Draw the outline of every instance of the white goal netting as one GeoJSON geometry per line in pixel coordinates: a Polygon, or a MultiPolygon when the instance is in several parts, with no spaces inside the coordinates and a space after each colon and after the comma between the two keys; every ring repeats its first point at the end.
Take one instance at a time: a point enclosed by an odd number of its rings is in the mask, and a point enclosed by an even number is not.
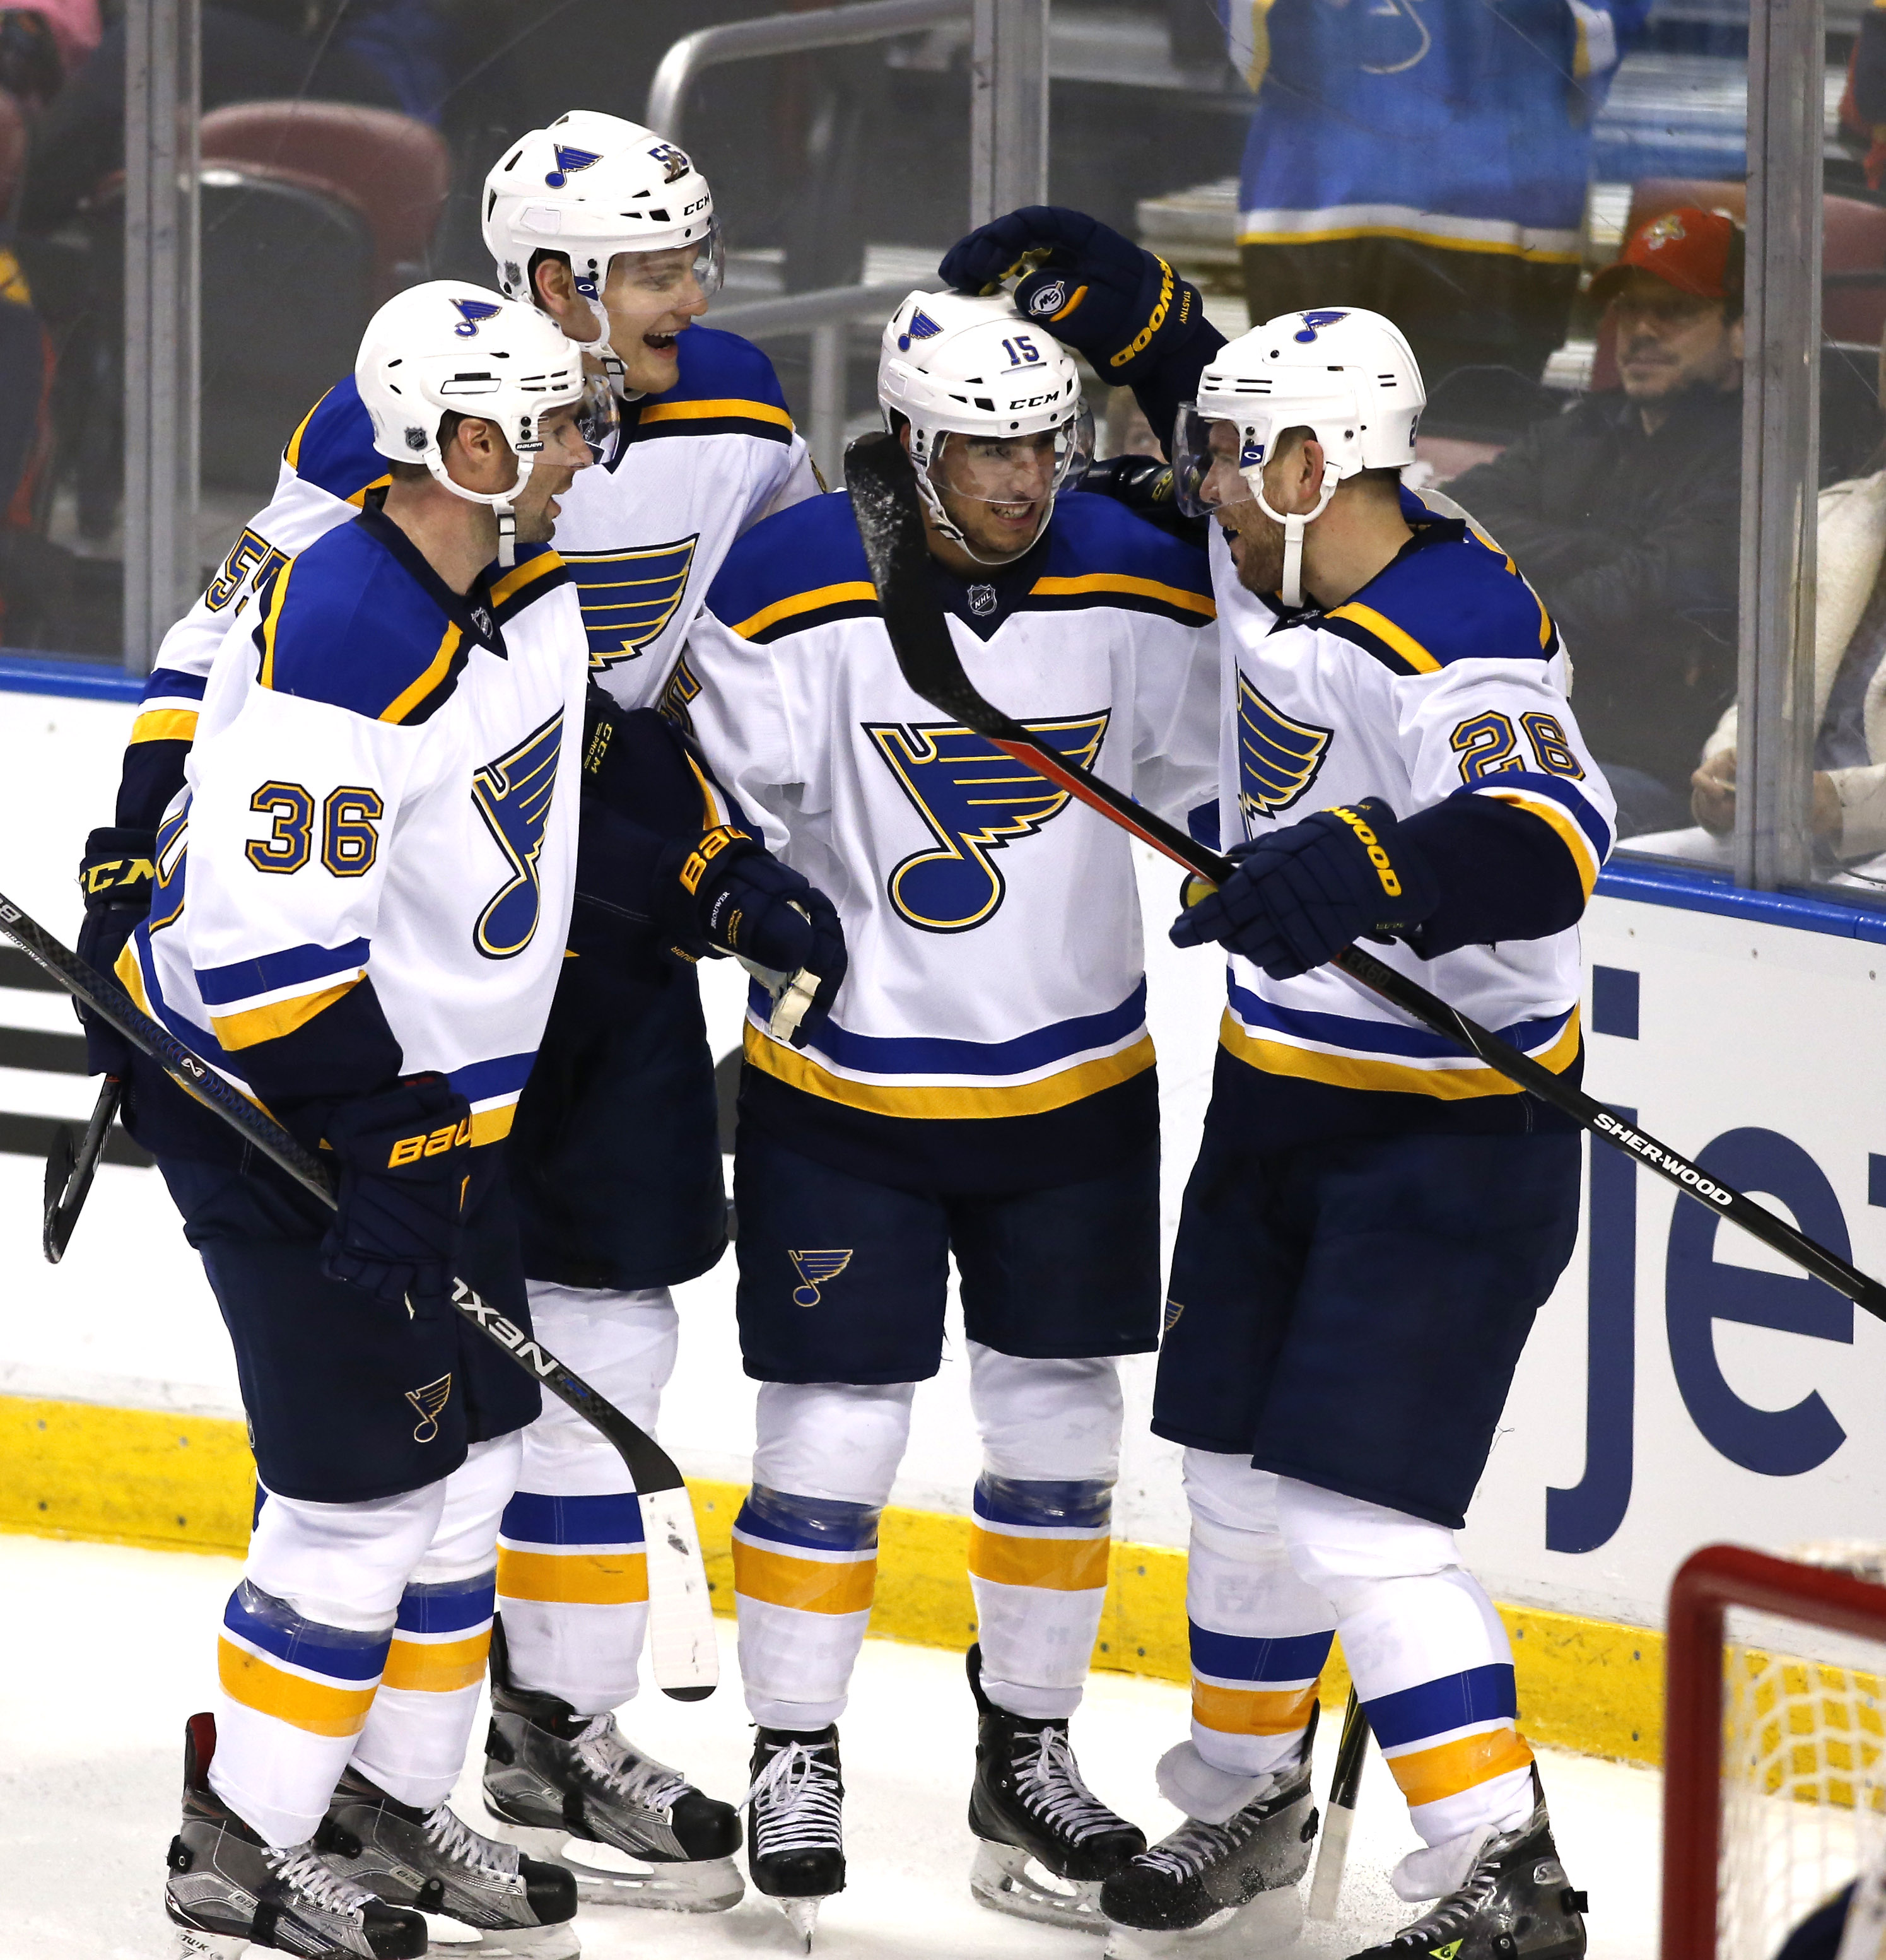
{"type": "MultiPolygon", "coordinates": [[[[1728,1617],[1723,1682],[1722,1852],[1717,1960],[1772,1960],[1794,1927],[1863,1870],[1886,1858],[1886,1624],[1876,1638],[1859,1639],[1781,1618],[1733,1609],[1728,1617]]],[[[1886,1580],[1886,1548],[1843,1545],[1802,1548],[1790,1555],[1803,1562],[1840,1567],[1878,1583],[1886,1580]]]]}

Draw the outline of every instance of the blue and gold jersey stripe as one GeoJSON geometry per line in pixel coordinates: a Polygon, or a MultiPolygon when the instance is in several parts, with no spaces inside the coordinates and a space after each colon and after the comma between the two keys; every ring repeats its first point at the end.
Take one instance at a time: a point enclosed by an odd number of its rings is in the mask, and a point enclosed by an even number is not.
{"type": "Polygon", "coordinates": [[[636,432],[641,438],[734,434],[785,443],[791,441],[795,431],[790,415],[784,408],[761,401],[738,397],[723,397],[704,399],[652,402],[642,407],[636,432]]]}
{"type": "Polygon", "coordinates": [[[537,599],[569,581],[570,574],[565,562],[555,550],[546,549],[518,563],[491,583],[489,589],[494,619],[501,627],[537,599]]]}
{"type": "Polygon", "coordinates": [[[762,644],[843,619],[870,616],[880,611],[876,587],[868,580],[841,581],[782,597],[732,626],[731,630],[745,639],[762,644]]]}
{"type": "Polygon", "coordinates": [[[1026,603],[1029,609],[1070,610],[1096,605],[1151,613],[1185,624],[1202,625],[1216,619],[1215,602],[1207,592],[1189,589],[1160,580],[1115,571],[1102,571],[1067,576],[1045,575],[1035,581],[1026,603]]]}

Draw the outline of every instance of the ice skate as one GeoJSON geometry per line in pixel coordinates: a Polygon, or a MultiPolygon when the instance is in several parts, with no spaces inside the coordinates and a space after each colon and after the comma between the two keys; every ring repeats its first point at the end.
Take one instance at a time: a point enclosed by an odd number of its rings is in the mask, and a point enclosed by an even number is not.
{"type": "Polygon", "coordinates": [[[1450,1960],[1576,1960],[1586,1952],[1586,1894],[1570,1886],[1553,1840],[1550,1819],[1535,1768],[1535,1808],[1523,1825],[1488,1838],[1477,1853],[1463,1882],[1387,1941],[1352,1956],[1352,1960],[1411,1960],[1445,1949],[1450,1960]]]}
{"type": "Polygon", "coordinates": [[[777,1902],[809,1954],[819,1908],[827,1897],[844,1888],[846,1873],[842,1838],[843,1784],[836,1726],[802,1734],[765,1728],[757,1729],[752,1767],[749,1869],[755,1888],[777,1902]]]}
{"type": "Polygon", "coordinates": [[[573,1920],[578,1902],[575,1880],[565,1868],[523,1857],[514,1845],[497,1842],[471,1829],[444,1803],[428,1810],[398,1803],[351,1768],[342,1777],[327,1817],[313,1841],[331,1866],[387,1903],[448,1917],[479,1932],[476,1944],[456,1949],[492,1960],[569,1960],[580,1951],[573,1920]]]}
{"type": "Polygon", "coordinates": [[[684,1911],[724,1911],[739,1902],[745,1888],[732,1856],[740,1847],[740,1826],[735,1807],[707,1797],[678,1772],[638,1752],[619,1732],[612,1716],[581,1717],[557,1697],[518,1687],[510,1678],[501,1621],[494,1628],[490,1660],[492,1709],[483,1780],[484,1799],[500,1837],[571,1873],[583,1904],[614,1904],[684,1911]]]}
{"type": "Polygon", "coordinates": [[[1099,1905],[1112,1926],[1105,1952],[1116,1960],[1161,1954],[1257,1953],[1290,1943],[1300,1930],[1304,1913],[1297,1885],[1307,1869],[1318,1822],[1310,1785],[1313,1718],[1297,1761],[1268,1777],[1249,1801],[1220,1822],[1189,1815],[1178,1829],[1105,1883],[1099,1905]]]}
{"type": "Polygon", "coordinates": [[[980,1714],[975,1777],[969,1803],[968,1823],[981,1841],[971,1875],[971,1891],[980,1904],[1017,1917],[1096,1933],[1105,1930],[1098,1898],[1101,1884],[1147,1848],[1143,1833],[1100,1803],[1085,1786],[1069,1742],[1066,1719],[1038,1720],[1015,1716],[994,1705],[982,1691],[980,1646],[972,1646],[966,1658],[968,1679],[980,1714]]]}
{"type": "Polygon", "coordinates": [[[428,1950],[425,1923],[418,1914],[389,1905],[345,1877],[310,1842],[281,1850],[268,1846],[209,1790],[206,1774],[216,1745],[214,1717],[202,1713],[186,1723],[182,1826],[170,1846],[164,1904],[179,1933],[175,1953],[193,1960],[234,1960],[252,1947],[285,1951],[316,1960],[416,1960],[428,1950]]]}

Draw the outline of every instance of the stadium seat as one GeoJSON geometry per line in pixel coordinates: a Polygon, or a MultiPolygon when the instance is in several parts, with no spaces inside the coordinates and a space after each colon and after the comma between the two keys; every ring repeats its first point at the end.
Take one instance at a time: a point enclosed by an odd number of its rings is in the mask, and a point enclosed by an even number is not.
{"type": "Polygon", "coordinates": [[[427,253],[450,189],[450,159],[444,139],[429,126],[396,111],[323,101],[291,100],[233,104],[205,113],[201,125],[202,163],[237,167],[253,175],[304,187],[347,201],[361,214],[373,243],[375,303],[423,275],[427,253]]]}

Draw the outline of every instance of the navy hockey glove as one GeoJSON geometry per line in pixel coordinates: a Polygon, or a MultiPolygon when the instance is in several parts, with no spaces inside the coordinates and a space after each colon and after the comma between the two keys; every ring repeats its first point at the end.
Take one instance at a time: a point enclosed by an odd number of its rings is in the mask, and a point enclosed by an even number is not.
{"type": "Polygon", "coordinates": [[[416,1316],[433,1316],[450,1291],[472,1166],[469,1103],[440,1074],[428,1073],[406,1078],[390,1090],[342,1104],[326,1120],[325,1137],[339,1163],[338,1211],[322,1242],[323,1271],[329,1278],[351,1283],[392,1303],[407,1300],[416,1316]]]}
{"type": "Polygon", "coordinates": [[[1102,380],[1112,385],[1135,386],[1184,345],[1204,318],[1201,296],[1163,260],[1090,216],[1067,208],[1031,205],[1010,213],[968,234],[940,261],[940,275],[949,286],[968,293],[991,293],[1009,277],[1017,278],[1013,296],[1018,309],[1085,356],[1102,380]]]}
{"type": "Polygon", "coordinates": [[[669,899],[684,944],[689,934],[711,950],[734,955],[754,970],[774,995],[771,1032],[800,1048],[827,1017],[847,970],[848,956],[838,915],[829,900],[799,873],[770,854],[753,838],[731,826],[720,826],[693,842],[671,845],[665,861],[669,899]]]}
{"type": "Polygon", "coordinates": [[[1221,888],[1191,905],[1170,929],[1170,939],[1180,947],[1217,941],[1250,959],[1274,979],[1288,979],[1325,963],[1360,935],[1382,939],[1408,932],[1436,908],[1441,896],[1437,879],[1417,845],[1398,835],[1399,821],[1382,800],[1371,797],[1355,805],[1334,807],[1232,850],[1238,868],[1221,888]]]}
{"type": "MultiPolygon", "coordinates": [[[[136,927],[148,915],[154,887],[155,833],[150,830],[105,827],[89,833],[78,875],[86,909],[76,945],[79,957],[107,978],[112,977],[117,958],[136,927]]],[[[87,1036],[87,1073],[128,1080],[134,1051],[114,1029],[74,1002],[87,1036]]]]}
{"type": "Polygon", "coordinates": [[[1080,481],[1079,489],[1108,496],[1148,523],[1181,540],[1204,548],[1208,538],[1209,518],[1188,517],[1177,505],[1172,466],[1156,457],[1130,454],[1108,458],[1091,465],[1080,481]]]}

